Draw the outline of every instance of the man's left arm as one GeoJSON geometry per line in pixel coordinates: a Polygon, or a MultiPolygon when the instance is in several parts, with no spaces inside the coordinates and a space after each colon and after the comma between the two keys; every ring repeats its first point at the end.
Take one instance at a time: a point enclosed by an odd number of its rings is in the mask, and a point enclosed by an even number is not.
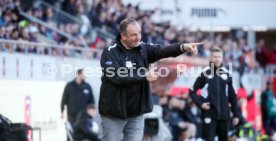
{"type": "Polygon", "coordinates": [[[93,91],[92,87],[88,84],[89,88],[89,103],[91,104],[95,104],[95,99],[94,98],[93,91]]]}
{"type": "Polygon", "coordinates": [[[174,43],[176,44],[164,45],[166,46],[156,45],[151,45],[147,44],[148,54],[149,59],[149,63],[152,63],[159,60],[163,58],[171,57],[175,57],[180,55],[186,52],[190,52],[194,55],[196,55],[198,51],[197,48],[198,45],[202,45],[204,43],[174,43]]]}
{"type": "Polygon", "coordinates": [[[233,117],[240,118],[240,113],[238,107],[239,109],[237,101],[236,93],[234,89],[233,84],[232,77],[230,77],[229,83],[228,87],[229,89],[228,93],[229,91],[229,101],[231,105],[231,110],[233,114],[233,117]]]}

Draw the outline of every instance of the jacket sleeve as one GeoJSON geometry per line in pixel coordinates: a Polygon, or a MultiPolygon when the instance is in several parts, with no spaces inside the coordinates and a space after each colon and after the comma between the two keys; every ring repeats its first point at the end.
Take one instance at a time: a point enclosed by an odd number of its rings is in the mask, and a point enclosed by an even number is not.
{"type": "Polygon", "coordinates": [[[201,106],[203,102],[200,96],[197,96],[196,92],[198,91],[196,90],[202,89],[206,82],[204,77],[205,76],[201,74],[201,75],[197,77],[197,78],[192,89],[190,89],[190,96],[191,98],[200,109],[201,109],[201,106]]]}
{"type": "Polygon", "coordinates": [[[228,93],[229,97],[228,98],[231,105],[231,111],[233,112],[233,116],[235,117],[239,117],[241,116],[238,107],[239,109],[237,102],[236,92],[235,91],[233,85],[232,77],[229,77],[230,81],[229,79],[228,89],[229,88],[228,92],[229,94],[228,93]]]}
{"type": "Polygon", "coordinates": [[[164,45],[166,46],[155,45],[151,45],[147,44],[148,53],[148,57],[149,63],[152,63],[157,61],[163,58],[171,57],[175,57],[180,55],[184,53],[180,48],[181,43],[174,43],[176,44],[164,45]]]}
{"type": "Polygon", "coordinates": [[[69,87],[67,83],[64,89],[63,96],[62,94],[61,107],[61,112],[65,111],[64,110],[64,106],[68,104],[68,99],[69,95],[68,90],[69,92],[68,88],[69,90],[68,86],[69,87]]]}
{"type": "Polygon", "coordinates": [[[271,108],[273,105],[271,100],[269,98],[266,103],[266,110],[269,117],[271,114],[271,108]]]}
{"type": "Polygon", "coordinates": [[[127,69],[127,67],[123,66],[120,65],[118,60],[114,55],[110,49],[110,51],[105,48],[102,54],[100,63],[101,63],[102,70],[103,74],[102,79],[104,81],[106,80],[116,85],[121,86],[125,86],[132,85],[138,82],[145,81],[147,81],[145,74],[145,72],[141,71],[141,75],[135,74],[137,73],[132,73],[131,75],[128,73],[124,73],[124,76],[119,76],[118,73],[117,74],[119,68],[122,68],[127,69]]]}
{"type": "Polygon", "coordinates": [[[90,93],[89,94],[89,104],[95,104],[95,99],[94,98],[93,91],[92,87],[88,84],[90,93]]]}

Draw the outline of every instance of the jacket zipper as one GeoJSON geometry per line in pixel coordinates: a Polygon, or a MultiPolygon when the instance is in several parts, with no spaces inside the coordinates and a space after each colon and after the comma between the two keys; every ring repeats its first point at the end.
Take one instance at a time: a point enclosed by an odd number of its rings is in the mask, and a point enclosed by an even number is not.
{"type": "Polygon", "coordinates": [[[218,103],[218,120],[220,117],[220,111],[221,113],[220,104],[220,88],[218,78],[220,77],[216,76],[217,89],[218,93],[218,101],[217,99],[218,103]]]}

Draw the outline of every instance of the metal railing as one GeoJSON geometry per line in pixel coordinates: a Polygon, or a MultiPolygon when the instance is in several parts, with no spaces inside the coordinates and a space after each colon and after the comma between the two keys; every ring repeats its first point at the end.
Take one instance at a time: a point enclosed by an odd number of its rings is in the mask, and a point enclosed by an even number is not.
{"type": "Polygon", "coordinates": [[[80,25],[84,23],[78,18],[77,18],[74,16],[64,11],[57,7],[50,4],[45,1],[35,1],[38,3],[42,6],[45,7],[50,7],[54,10],[54,14],[58,17],[58,20],[63,20],[69,22],[78,23],[80,25]]]}
{"type": "MultiPolygon", "coordinates": [[[[77,17],[66,12],[57,7],[50,4],[44,1],[37,1],[38,4],[44,7],[50,7],[54,10],[54,14],[57,18],[58,16],[57,21],[59,23],[76,23],[81,26],[82,24],[83,26],[83,21],[78,18],[77,17]]],[[[115,37],[115,35],[109,33],[101,30],[100,28],[96,27],[89,26],[89,32],[91,40],[94,40],[95,38],[95,36],[97,36],[104,39],[110,38],[108,39],[114,39],[115,37]]]]}
{"type": "Polygon", "coordinates": [[[28,54],[32,54],[45,55],[59,57],[70,57],[88,59],[99,59],[102,53],[102,49],[95,49],[80,47],[73,46],[59,45],[54,45],[43,43],[39,43],[24,41],[8,40],[4,39],[0,39],[0,52],[20,53],[28,54]]]}
{"type": "Polygon", "coordinates": [[[115,39],[115,35],[102,31],[100,28],[97,27],[92,29],[97,33],[97,36],[105,39],[110,38],[111,39],[115,39]]]}
{"type": "MultiPolygon", "coordinates": [[[[45,22],[41,20],[31,16],[27,15],[25,12],[21,11],[20,10],[20,15],[21,15],[26,18],[33,22],[37,23],[45,27],[47,27],[47,28],[52,30],[63,36],[68,38],[69,40],[76,41],[78,44],[79,42],[79,40],[71,35],[58,29],[51,26],[45,22]]],[[[81,43],[82,45],[87,46],[87,44],[82,42],[81,43]]]]}

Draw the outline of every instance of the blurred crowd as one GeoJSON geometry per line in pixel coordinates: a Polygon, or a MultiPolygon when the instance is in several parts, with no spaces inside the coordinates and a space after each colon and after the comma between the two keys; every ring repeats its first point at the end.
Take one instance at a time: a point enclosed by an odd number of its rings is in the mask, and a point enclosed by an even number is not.
{"type": "Polygon", "coordinates": [[[79,9],[84,9],[84,14],[85,12],[93,27],[99,27],[103,31],[114,34],[114,35],[118,34],[118,26],[121,20],[127,17],[131,17],[139,21],[139,22],[142,27],[142,41],[150,43],[159,44],[168,44],[178,42],[190,42],[205,41],[203,48],[200,48],[199,57],[210,57],[210,48],[214,47],[218,47],[222,48],[225,53],[225,63],[233,63],[235,68],[239,69],[239,72],[242,73],[248,69],[256,68],[260,66],[263,67],[267,64],[271,63],[276,64],[276,43],[271,51],[267,51],[265,41],[264,39],[260,39],[256,44],[256,50],[254,50],[255,47],[248,46],[248,43],[244,34],[239,32],[230,34],[226,37],[219,33],[212,36],[208,33],[200,32],[202,31],[191,32],[185,28],[179,29],[175,26],[171,25],[169,21],[160,23],[154,23],[151,17],[154,13],[154,11],[150,11],[140,10],[139,6],[135,6],[130,4],[124,5],[121,0],[97,0],[93,1],[69,0],[65,0],[63,4],[63,9],[67,12],[74,15],[79,15],[79,9]],[[257,54],[257,63],[254,57],[254,52],[258,53],[257,54]],[[266,57],[259,57],[264,56],[266,57]]]}
{"type": "Polygon", "coordinates": [[[162,96],[160,99],[160,103],[158,103],[162,106],[163,112],[163,119],[168,126],[172,134],[173,140],[187,140],[193,138],[200,138],[201,136],[201,124],[200,111],[192,101],[188,94],[186,93],[181,93],[180,95],[174,96],[162,96]]]}
{"type": "MultiPolygon", "coordinates": [[[[5,0],[0,3],[0,39],[6,39],[20,41],[27,41],[41,43],[51,43],[62,46],[67,47],[85,47],[89,40],[89,36],[86,34],[80,31],[81,28],[79,24],[75,23],[66,22],[60,22],[57,16],[54,15],[54,10],[50,7],[43,7],[39,5],[34,5],[33,7],[27,6],[23,7],[19,0],[5,0]],[[47,24],[47,26],[40,24],[29,19],[28,17],[32,17],[37,19],[47,24]],[[63,34],[67,34],[68,36],[61,35],[59,32],[63,32],[63,34]],[[22,15],[21,12],[26,13],[27,17],[22,15]],[[58,30],[52,30],[56,28],[58,30]]],[[[35,46],[29,45],[31,46],[17,45],[14,49],[11,44],[6,44],[1,46],[1,50],[6,51],[10,51],[15,50],[17,52],[40,53],[41,54],[49,54],[48,50],[35,46]]],[[[53,49],[52,55],[62,56],[70,56],[70,52],[68,50],[62,51],[56,50],[58,49],[53,49]]]]}
{"type": "MultiPolygon", "coordinates": [[[[20,0],[4,0],[4,2],[0,4],[0,38],[16,40],[25,40],[35,42],[42,42],[39,35],[42,35],[48,39],[60,45],[75,47],[83,47],[86,45],[92,48],[96,48],[100,49],[105,47],[109,44],[111,39],[96,36],[92,41],[90,37],[90,29],[99,28],[102,32],[109,33],[116,36],[118,33],[118,26],[120,21],[126,17],[131,17],[138,20],[142,27],[142,40],[145,42],[159,44],[168,44],[176,42],[192,42],[203,41],[205,42],[204,46],[200,48],[198,56],[201,57],[210,57],[210,48],[214,47],[218,47],[222,48],[225,54],[225,64],[232,63],[235,69],[236,69],[242,74],[247,71],[259,67],[259,66],[264,67],[268,64],[276,64],[276,42],[271,51],[268,51],[265,40],[261,39],[256,42],[256,47],[249,46],[244,33],[228,33],[228,35],[217,33],[212,34],[199,31],[191,32],[185,28],[180,29],[175,26],[171,25],[169,21],[160,23],[154,23],[151,18],[155,11],[140,10],[139,6],[135,6],[130,4],[124,5],[121,0],[96,0],[92,1],[86,0],[65,0],[60,3],[60,7],[66,12],[74,16],[82,22],[82,24],[65,20],[59,17],[53,11],[52,7],[47,7],[36,4],[32,7],[21,7],[20,0]],[[44,26],[31,21],[19,14],[20,10],[23,10],[28,15],[36,18],[45,22],[50,26],[74,37],[77,40],[72,40],[44,26]],[[256,57],[254,54],[256,51],[256,57]]],[[[63,52],[55,54],[59,55],[70,56],[70,53],[63,52]]],[[[35,47],[28,49],[28,52],[36,52],[36,48],[35,47]]],[[[22,46],[17,49],[18,52],[24,50],[22,46]]]]}
{"type": "MultiPolygon", "coordinates": [[[[262,91],[260,95],[261,97],[258,103],[256,91],[249,94],[244,88],[239,88],[237,91],[237,95],[239,110],[241,114],[238,125],[234,126],[229,120],[229,127],[230,129],[228,133],[229,140],[236,140],[242,138],[248,140],[260,140],[264,141],[275,140],[276,124],[276,100],[275,93],[273,89],[273,83],[269,81],[266,86],[265,90],[262,91]],[[260,102],[260,107],[258,104],[260,102]]],[[[183,89],[183,91],[172,92],[168,95],[161,94],[159,98],[156,103],[162,107],[163,111],[162,119],[168,127],[172,135],[172,140],[177,141],[184,141],[192,139],[200,139],[202,135],[202,124],[201,111],[192,100],[190,96],[188,90],[183,89]]]]}

